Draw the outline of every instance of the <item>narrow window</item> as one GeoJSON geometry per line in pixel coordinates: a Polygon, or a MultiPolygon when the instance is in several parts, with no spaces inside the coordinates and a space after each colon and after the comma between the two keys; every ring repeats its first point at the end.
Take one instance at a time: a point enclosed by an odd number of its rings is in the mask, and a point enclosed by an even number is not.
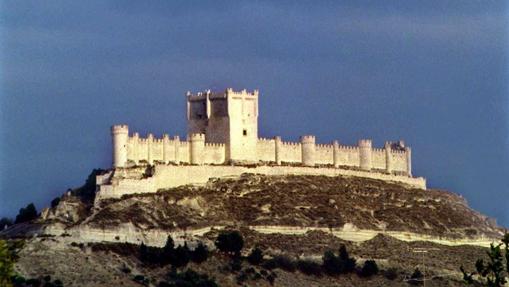
{"type": "Polygon", "coordinates": [[[245,128],[243,131],[243,136],[247,136],[247,131],[245,128]]]}

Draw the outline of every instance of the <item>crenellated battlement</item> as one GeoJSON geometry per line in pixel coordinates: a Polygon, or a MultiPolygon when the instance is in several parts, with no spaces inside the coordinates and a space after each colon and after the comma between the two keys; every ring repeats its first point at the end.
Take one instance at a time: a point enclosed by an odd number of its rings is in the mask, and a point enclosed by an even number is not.
{"type": "Polygon", "coordinates": [[[194,133],[189,135],[189,140],[192,141],[205,141],[205,134],[199,133],[194,133]]]}
{"type": "Polygon", "coordinates": [[[120,124],[122,125],[113,125],[111,128],[112,133],[128,133],[128,126],[124,124],[120,124]]]}
{"type": "Polygon", "coordinates": [[[333,147],[333,145],[329,144],[316,144],[316,148],[319,149],[332,149],[333,147]]]}
{"type": "Polygon", "coordinates": [[[358,146],[361,147],[371,147],[372,145],[372,140],[368,139],[360,139],[358,142],[358,146]]]}
{"type": "Polygon", "coordinates": [[[331,143],[318,143],[314,135],[303,135],[295,142],[282,140],[280,136],[269,138],[258,137],[258,90],[249,91],[245,89],[237,91],[230,88],[216,93],[210,90],[194,93],[186,92],[187,104],[188,132],[185,141],[178,136],[169,137],[168,133],[156,138],[151,132],[144,138],[136,131],[129,137],[129,127],[125,124],[111,126],[113,142],[113,167],[120,167],[139,164],[159,164],[224,165],[265,164],[269,163],[278,165],[314,167],[332,166],[337,169],[346,167],[358,170],[378,172],[383,171],[388,174],[405,174],[411,177],[411,149],[401,140],[395,142],[386,141],[382,147],[374,147],[372,139],[361,139],[353,146],[341,144],[336,140],[331,143]]]}
{"type": "Polygon", "coordinates": [[[248,96],[254,97],[258,97],[259,93],[260,92],[256,89],[251,92],[249,92],[245,89],[244,89],[240,91],[235,91],[231,88],[227,88],[225,92],[226,95],[229,96],[245,97],[248,96]]]}
{"type": "Polygon", "coordinates": [[[275,140],[275,138],[271,139],[272,138],[258,138],[258,141],[261,142],[271,142],[275,140]]]}
{"type": "Polygon", "coordinates": [[[304,143],[314,143],[316,139],[314,135],[304,135],[300,137],[301,142],[304,143]]]}
{"type": "Polygon", "coordinates": [[[205,147],[218,148],[224,148],[225,146],[225,144],[221,143],[205,143],[205,147]]]}

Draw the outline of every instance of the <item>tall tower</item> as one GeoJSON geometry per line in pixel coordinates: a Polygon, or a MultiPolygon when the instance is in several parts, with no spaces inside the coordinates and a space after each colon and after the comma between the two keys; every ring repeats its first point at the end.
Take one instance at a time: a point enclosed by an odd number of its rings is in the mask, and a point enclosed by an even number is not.
{"type": "Polygon", "coordinates": [[[258,91],[248,92],[244,90],[237,92],[230,88],[223,92],[217,93],[213,93],[209,90],[205,92],[196,94],[187,93],[187,104],[188,134],[205,134],[205,142],[210,143],[225,143],[225,158],[227,162],[256,162],[256,146],[258,138],[258,91]]]}
{"type": "Polygon", "coordinates": [[[127,162],[127,152],[128,130],[128,125],[115,125],[111,127],[112,138],[113,144],[113,167],[124,167],[127,162]]]}

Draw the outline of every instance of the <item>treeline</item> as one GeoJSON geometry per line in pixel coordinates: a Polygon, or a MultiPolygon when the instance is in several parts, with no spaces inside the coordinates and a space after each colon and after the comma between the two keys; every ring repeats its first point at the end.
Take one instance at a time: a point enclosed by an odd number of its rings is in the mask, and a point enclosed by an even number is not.
{"type": "MultiPolygon", "coordinates": [[[[219,233],[214,243],[217,251],[211,252],[204,244],[199,243],[193,250],[186,244],[175,247],[173,239],[169,236],[164,247],[150,247],[142,243],[138,248],[135,256],[146,266],[164,266],[171,265],[172,270],[167,276],[167,280],[159,281],[157,286],[188,286],[175,284],[186,282],[190,284],[200,282],[201,286],[217,286],[215,279],[188,269],[180,272],[176,270],[187,266],[190,261],[199,264],[204,262],[213,254],[227,258],[228,263],[220,268],[221,272],[234,274],[238,284],[243,284],[248,280],[266,280],[273,285],[278,275],[273,270],[278,269],[288,272],[300,272],[309,276],[340,276],[344,274],[355,274],[364,279],[382,273],[387,279],[394,280],[399,276],[395,269],[380,271],[375,260],[367,260],[360,264],[349,254],[345,246],[341,245],[336,252],[329,250],[324,252],[321,261],[315,261],[307,259],[296,259],[284,254],[269,257],[260,247],[256,247],[249,251],[246,256],[242,255],[244,247],[244,239],[239,231],[224,231],[219,233]]],[[[151,281],[143,275],[136,275],[132,279],[141,284],[148,286],[151,281]]]]}

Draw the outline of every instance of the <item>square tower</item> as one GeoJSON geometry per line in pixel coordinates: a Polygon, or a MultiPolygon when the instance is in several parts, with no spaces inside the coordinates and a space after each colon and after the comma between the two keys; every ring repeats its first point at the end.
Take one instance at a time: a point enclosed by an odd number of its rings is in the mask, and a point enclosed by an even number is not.
{"type": "Polygon", "coordinates": [[[187,93],[187,106],[188,134],[200,133],[205,134],[205,142],[210,143],[224,143],[226,148],[225,153],[225,158],[227,162],[239,162],[248,163],[257,161],[256,154],[256,148],[258,137],[258,91],[248,92],[244,90],[237,92],[230,88],[223,92],[214,93],[209,90],[202,93],[195,94],[187,93]]]}

